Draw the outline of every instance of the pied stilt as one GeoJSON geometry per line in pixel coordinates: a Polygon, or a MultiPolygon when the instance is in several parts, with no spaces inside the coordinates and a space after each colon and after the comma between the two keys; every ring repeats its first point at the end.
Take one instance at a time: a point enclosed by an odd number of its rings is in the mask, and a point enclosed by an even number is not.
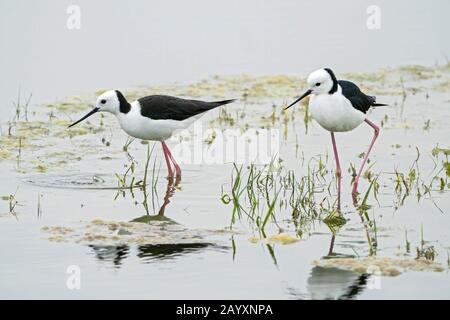
{"type": "Polygon", "coordinates": [[[122,129],[128,134],[133,137],[145,140],[160,141],[163,149],[169,177],[173,177],[173,171],[170,162],[174,165],[177,176],[181,176],[181,169],[172,155],[165,141],[172,136],[175,131],[185,129],[207,111],[234,101],[233,99],[213,102],[207,102],[196,100],[191,100],[162,95],[152,95],[141,98],[131,103],[130,104],[119,90],[111,90],[105,92],[97,98],[96,105],[92,110],[80,119],[69,126],[69,128],[98,112],[109,112],[116,116],[122,129]]]}
{"type": "Polygon", "coordinates": [[[305,93],[287,107],[287,109],[306,97],[310,95],[309,106],[309,111],[313,119],[317,121],[323,128],[331,132],[331,137],[336,164],[336,173],[338,180],[338,206],[340,209],[341,175],[341,170],[335,138],[335,132],[344,132],[353,130],[363,122],[365,122],[374,129],[374,134],[368,149],[364,156],[363,162],[353,183],[352,192],[353,201],[356,203],[356,199],[358,182],[370,152],[379,134],[379,127],[366,118],[366,113],[371,107],[380,106],[385,106],[385,104],[376,103],[376,97],[364,94],[353,82],[342,80],[338,80],[332,70],[328,68],[323,68],[313,72],[308,76],[307,81],[309,88],[305,93]]]}

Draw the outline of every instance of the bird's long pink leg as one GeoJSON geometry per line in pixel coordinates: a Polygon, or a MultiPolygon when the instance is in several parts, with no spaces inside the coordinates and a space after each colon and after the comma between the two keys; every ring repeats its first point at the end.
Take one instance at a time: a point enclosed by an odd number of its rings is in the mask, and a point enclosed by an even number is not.
{"type": "Polygon", "coordinates": [[[362,173],[364,166],[367,161],[370,152],[379,134],[380,130],[380,128],[368,119],[363,120],[374,129],[374,135],[371,142],[367,152],[364,157],[361,167],[353,184],[352,193],[353,201],[356,202],[356,198],[357,190],[359,179],[362,173]]]}
{"type": "Polygon", "coordinates": [[[165,143],[166,142],[162,142],[163,146],[165,149],[167,153],[167,154],[172,162],[175,168],[176,173],[178,177],[181,177],[181,169],[180,167],[172,155],[168,147],[165,143]]]}
{"type": "Polygon", "coordinates": [[[336,164],[336,174],[338,181],[338,210],[340,210],[340,206],[341,188],[341,170],[339,158],[337,148],[335,139],[334,132],[331,132],[331,136],[333,148],[336,164]]]}
{"type": "Polygon", "coordinates": [[[161,141],[162,146],[164,154],[167,167],[168,171],[168,175],[169,177],[173,177],[173,171],[171,167],[170,160],[169,152],[170,154],[170,152],[167,147],[164,141],[161,141]]]}

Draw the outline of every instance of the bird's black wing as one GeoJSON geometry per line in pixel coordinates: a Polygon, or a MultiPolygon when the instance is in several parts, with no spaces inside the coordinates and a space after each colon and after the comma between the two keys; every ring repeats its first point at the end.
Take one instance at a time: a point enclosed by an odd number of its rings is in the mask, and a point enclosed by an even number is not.
{"type": "Polygon", "coordinates": [[[339,80],[338,83],[342,89],[342,93],[351,103],[354,108],[364,113],[365,113],[373,106],[378,105],[375,104],[376,98],[373,96],[369,96],[360,91],[359,87],[353,83],[349,81],[343,80],[339,80]]]}
{"type": "Polygon", "coordinates": [[[228,100],[212,102],[207,102],[196,100],[191,100],[162,95],[153,95],[137,99],[141,106],[141,115],[156,120],[168,119],[181,121],[217,107],[233,102],[235,100],[228,100]]]}

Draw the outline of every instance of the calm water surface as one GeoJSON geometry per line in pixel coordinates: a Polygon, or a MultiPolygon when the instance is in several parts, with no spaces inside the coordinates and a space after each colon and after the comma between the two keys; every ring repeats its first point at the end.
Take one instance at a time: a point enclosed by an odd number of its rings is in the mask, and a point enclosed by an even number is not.
{"type": "MultiPolygon", "coordinates": [[[[78,1],[82,15],[81,30],[69,30],[65,27],[67,6],[73,1],[8,1],[0,1],[0,115],[2,135],[6,132],[6,121],[14,115],[11,101],[16,99],[19,85],[24,96],[33,93],[30,110],[40,110],[39,105],[74,95],[106,88],[128,89],[135,86],[177,82],[189,83],[218,74],[304,74],[320,66],[332,66],[337,72],[372,71],[401,65],[442,63],[450,50],[448,38],[450,2],[434,1],[432,6],[423,1],[380,1],[382,25],[379,31],[368,30],[366,25],[368,1],[222,1],[78,1]]],[[[22,172],[15,161],[0,161],[0,196],[17,193],[17,216],[9,214],[7,201],[0,201],[1,262],[0,267],[0,298],[151,298],[273,299],[368,298],[450,298],[449,272],[407,272],[397,277],[382,277],[380,289],[369,289],[367,276],[348,271],[315,267],[310,263],[329,254],[332,232],[323,224],[317,223],[296,244],[272,246],[272,254],[265,244],[252,244],[244,221],[237,235],[219,234],[199,244],[94,246],[50,242],[40,228],[51,225],[72,227],[81,222],[95,219],[130,221],[146,215],[139,193],[134,200],[129,193],[116,198],[117,190],[73,188],[73,182],[89,181],[94,176],[104,177],[106,186],[117,185],[113,173],[122,171],[128,159],[121,150],[126,137],[118,131],[90,136],[85,141],[98,143],[98,152],[76,160],[77,146],[85,142],[84,137],[55,144],[55,152],[64,148],[72,149],[74,163],[45,173],[22,172]],[[81,290],[68,290],[66,268],[75,264],[81,268],[81,290]],[[100,141],[105,136],[112,144],[106,148],[100,141]],[[112,156],[111,162],[99,159],[112,156]]],[[[438,143],[445,148],[449,134],[448,92],[432,94],[430,100],[422,92],[407,101],[407,112],[400,117],[398,107],[374,110],[370,118],[379,123],[387,114],[393,122],[391,129],[383,131],[374,153],[377,172],[392,172],[394,167],[407,169],[416,157],[415,145],[422,151],[422,169],[427,173],[435,166],[429,152],[438,143]],[[424,132],[422,123],[432,118],[432,129],[424,132]],[[405,121],[414,126],[412,130],[404,129],[405,121]]],[[[436,193],[435,200],[442,212],[430,201],[410,198],[396,211],[392,204],[393,184],[387,182],[381,189],[379,206],[372,198],[370,216],[375,218],[380,229],[378,254],[392,256],[405,249],[404,229],[408,230],[412,251],[420,242],[422,225],[425,238],[437,248],[439,262],[446,266],[450,242],[448,230],[450,201],[448,192],[436,193]]],[[[217,230],[230,224],[231,207],[220,202],[222,188],[228,189],[233,166],[229,163],[222,165],[185,164],[182,183],[166,204],[164,215],[187,228],[217,230]]],[[[287,168],[298,168],[301,161],[294,151],[295,139],[299,137],[301,151],[305,158],[330,152],[329,135],[316,125],[311,124],[307,135],[300,120],[281,144],[280,154],[287,168]]],[[[368,250],[363,226],[348,194],[350,190],[348,176],[344,180],[344,211],[348,222],[336,238],[333,250],[336,254],[366,256],[368,250]]],[[[347,136],[340,136],[342,163],[354,162],[368,142],[369,129],[362,127],[347,136]]],[[[157,214],[163,203],[168,181],[162,177],[157,181],[158,201],[151,213],[157,214]]],[[[130,150],[140,164],[145,162],[145,146],[134,142],[130,150]]],[[[203,119],[205,123],[218,115],[214,112],[203,119]]],[[[398,101],[398,97],[386,96],[388,102],[398,101]]],[[[33,153],[22,155],[31,162],[33,153]]]]}

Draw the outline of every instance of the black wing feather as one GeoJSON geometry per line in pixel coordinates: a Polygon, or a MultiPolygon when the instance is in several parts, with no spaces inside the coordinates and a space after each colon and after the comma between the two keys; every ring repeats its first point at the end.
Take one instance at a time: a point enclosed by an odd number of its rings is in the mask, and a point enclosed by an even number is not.
{"type": "Polygon", "coordinates": [[[354,108],[364,113],[366,113],[372,106],[383,105],[381,104],[376,104],[376,98],[373,96],[369,96],[365,94],[360,90],[358,86],[353,83],[349,81],[343,80],[339,80],[338,82],[342,89],[342,93],[351,103],[354,108]]]}
{"type": "Polygon", "coordinates": [[[141,106],[141,115],[156,120],[168,119],[181,121],[220,106],[233,102],[235,100],[228,100],[212,102],[208,102],[196,100],[192,100],[163,95],[152,95],[137,99],[141,106]]]}

